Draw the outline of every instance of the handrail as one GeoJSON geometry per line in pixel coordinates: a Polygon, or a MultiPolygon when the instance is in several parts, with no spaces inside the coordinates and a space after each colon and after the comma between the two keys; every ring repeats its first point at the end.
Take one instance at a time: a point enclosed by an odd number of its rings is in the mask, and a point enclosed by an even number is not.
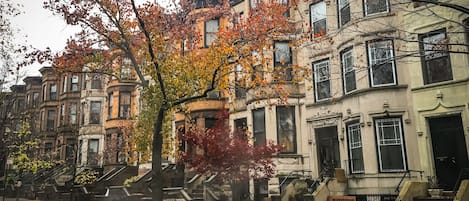
{"type": "Polygon", "coordinates": [[[190,201],[194,199],[184,190],[186,189],[180,189],[179,191],[180,193],[186,201],[190,201]]]}
{"type": "Polygon", "coordinates": [[[458,176],[458,177],[455,184],[453,188],[453,192],[457,191],[459,189],[457,189],[459,186],[462,179],[463,173],[465,172],[469,172],[469,168],[462,168],[459,173],[458,176]]]}
{"type": "Polygon", "coordinates": [[[215,194],[210,188],[205,189],[207,190],[207,194],[209,195],[215,200],[219,201],[221,199],[216,195],[215,194]]]}
{"type": "Polygon", "coordinates": [[[403,176],[401,178],[395,190],[395,192],[399,192],[399,189],[405,178],[407,176],[408,176],[410,180],[411,176],[411,172],[416,172],[420,173],[420,179],[424,178],[423,177],[423,172],[425,171],[419,170],[409,170],[405,171],[403,176]]]}
{"type": "MultiPolygon", "coordinates": [[[[290,178],[290,176],[294,175],[292,174],[294,173],[301,172],[304,177],[306,171],[307,172],[313,172],[309,170],[294,170],[290,172],[289,173],[282,181],[279,186],[281,186],[285,184],[286,180],[290,178]]],[[[283,190],[285,190],[284,188],[283,190]]]]}

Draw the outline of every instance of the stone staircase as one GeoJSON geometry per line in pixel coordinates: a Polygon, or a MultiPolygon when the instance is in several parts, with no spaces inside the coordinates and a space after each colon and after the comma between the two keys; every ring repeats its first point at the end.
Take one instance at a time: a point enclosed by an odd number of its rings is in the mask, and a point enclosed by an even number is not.
{"type": "Polygon", "coordinates": [[[426,196],[419,196],[414,198],[413,200],[416,201],[453,201],[455,197],[456,193],[452,191],[443,191],[441,195],[439,196],[434,197],[426,196]]]}

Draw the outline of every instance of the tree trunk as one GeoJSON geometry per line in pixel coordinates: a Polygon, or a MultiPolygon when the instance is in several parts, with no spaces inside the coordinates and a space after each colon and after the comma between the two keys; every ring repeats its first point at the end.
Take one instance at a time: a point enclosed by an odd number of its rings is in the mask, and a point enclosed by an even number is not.
{"type": "Polygon", "coordinates": [[[162,176],[162,143],[163,139],[161,134],[163,123],[165,112],[164,106],[161,106],[158,111],[157,118],[155,119],[154,126],[152,144],[152,178],[151,182],[152,196],[152,201],[163,201],[163,192],[162,185],[163,187],[162,176]]]}

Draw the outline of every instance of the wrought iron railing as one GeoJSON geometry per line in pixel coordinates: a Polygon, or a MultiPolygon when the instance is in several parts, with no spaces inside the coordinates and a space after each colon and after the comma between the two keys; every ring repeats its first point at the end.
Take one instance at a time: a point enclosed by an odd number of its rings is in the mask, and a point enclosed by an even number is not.
{"type": "Polygon", "coordinates": [[[399,192],[401,184],[403,183],[405,178],[408,177],[410,180],[411,178],[411,174],[412,172],[416,172],[420,174],[420,180],[424,179],[423,178],[423,172],[425,171],[419,170],[409,170],[405,171],[398,184],[395,190],[395,192],[399,192]]]}

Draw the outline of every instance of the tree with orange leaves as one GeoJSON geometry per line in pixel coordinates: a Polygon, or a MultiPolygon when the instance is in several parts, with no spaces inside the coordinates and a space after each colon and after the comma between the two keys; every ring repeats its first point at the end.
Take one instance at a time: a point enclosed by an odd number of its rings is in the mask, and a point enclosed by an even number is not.
{"type": "MultiPolygon", "coordinates": [[[[119,72],[115,70],[115,65],[125,59],[129,60],[138,79],[124,82],[134,82],[144,89],[145,104],[142,113],[153,120],[152,141],[152,177],[162,178],[161,161],[163,138],[163,125],[165,118],[178,108],[183,108],[185,103],[203,99],[214,90],[229,91],[234,82],[247,90],[259,87],[265,88],[259,91],[262,95],[269,94],[282,98],[285,92],[282,85],[286,81],[296,81],[295,73],[301,73],[299,68],[292,66],[278,68],[271,64],[273,59],[268,56],[274,51],[273,40],[290,40],[294,46],[294,41],[303,38],[297,35],[297,25],[289,20],[287,13],[290,5],[280,4],[275,1],[261,2],[241,20],[239,14],[233,11],[229,1],[220,1],[213,5],[205,4],[203,9],[197,9],[199,5],[190,0],[182,0],[170,9],[161,7],[156,4],[148,3],[137,5],[134,0],[68,0],[47,0],[44,7],[61,16],[68,24],[80,26],[84,29],[68,42],[64,51],[53,56],[53,66],[63,72],[83,72],[83,66],[90,63],[99,65],[91,65],[85,72],[102,73],[119,79],[119,72]],[[197,24],[216,18],[224,22],[210,44],[201,49],[201,44],[204,39],[197,24]],[[291,79],[282,79],[288,74],[291,79]],[[270,79],[266,79],[262,75],[269,75],[270,79]],[[235,73],[238,79],[231,79],[235,73]]],[[[153,200],[162,200],[162,181],[154,178],[151,185],[153,189],[153,200]]],[[[278,62],[284,64],[284,57],[278,62]]]]}

